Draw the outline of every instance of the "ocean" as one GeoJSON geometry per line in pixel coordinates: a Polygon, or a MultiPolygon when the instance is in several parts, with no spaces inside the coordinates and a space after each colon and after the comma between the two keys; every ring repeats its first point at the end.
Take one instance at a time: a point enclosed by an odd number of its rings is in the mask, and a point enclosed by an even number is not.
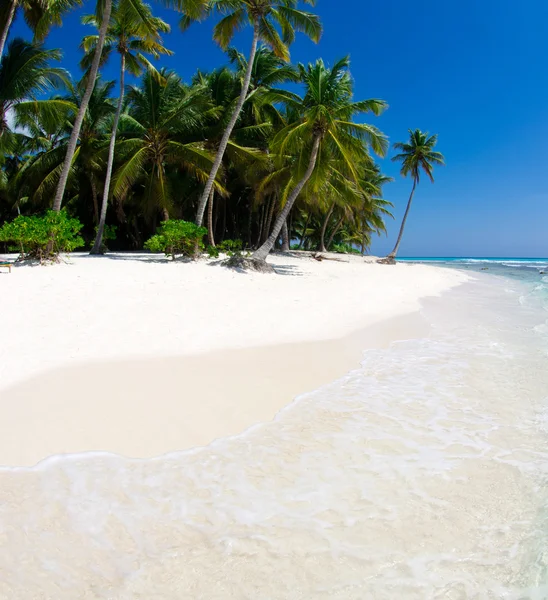
{"type": "Polygon", "coordinates": [[[5,550],[0,560],[0,597],[8,599],[180,600],[186,598],[222,599],[453,600],[477,599],[542,600],[548,598],[548,259],[411,259],[469,271],[472,280],[443,296],[424,299],[421,311],[427,333],[420,339],[401,340],[384,349],[364,351],[361,367],[323,388],[299,397],[270,423],[260,424],[235,437],[219,439],[209,446],[148,460],[131,460],[104,454],[52,458],[33,468],[0,472],[0,539],[5,550]]]}

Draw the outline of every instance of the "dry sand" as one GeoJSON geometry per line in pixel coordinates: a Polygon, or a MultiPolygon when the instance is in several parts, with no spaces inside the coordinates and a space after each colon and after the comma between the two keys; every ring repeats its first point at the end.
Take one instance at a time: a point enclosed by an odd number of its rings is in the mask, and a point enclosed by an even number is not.
{"type": "Polygon", "coordinates": [[[0,351],[0,465],[31,466],[53,454],[93,451],[113,452],[133,457],[148,457],[205,444],[219,437],[238,433],[256,423],[270,419],[297,395],[317,388],[357,366],[364,349],[419,335],[422,327],[418,313],[421,298],[438,295],[467,279],[462,272],[421,265],[382,266],[353,257],[346,262],[313,260],[308,256],[274,256],[269,259],[279,272],[275,275],[237,273],[203,261],[190,264],[171,262],[157,256],[134,254],[113,254],[106,257],[72,256],[62,264],[46,267],[18,267],[0,279],[3,318],[0,351]]]}

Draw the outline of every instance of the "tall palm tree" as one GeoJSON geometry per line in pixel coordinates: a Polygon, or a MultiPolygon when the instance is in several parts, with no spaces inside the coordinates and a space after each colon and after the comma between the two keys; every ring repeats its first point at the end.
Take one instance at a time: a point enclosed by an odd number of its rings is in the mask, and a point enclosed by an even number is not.
{"type": "MultiPolygon", "coordinates": [[[[199,20],[212,12],[218,12],[225,16],[214,27],[214,40],[226,51],[237,30],[248,24],[253,28],[252,42],[245,73],[239,97],[222,137],[215,159],[198,205],[195,223],[201,227],[207,202],[222,161],[230,136],[235,126],[248,94],[258,44],[261,40],[272,49],[274,53],[285,61],[289,60],[288,46],[294,41],[295,31],[303,32],[314,41],[318,42],[322,31],[319,19],[316,15],[297,9],[298,0],[182,0],[183,14],[181,25],[184,30],[193,20],[199,20]],[[281,37],[276,28],[278,25],[281,31],[281,37]]],[[[308,4],[314,6],[316,0],[303,0],[308,4]]]]}
{"type": "Polygon", "coordinates": [[[358,166],[363,163],[369,147],[381,157],[386,153],[387,139],[377,128],[370,125],[357,123],[352,119],[357,115],[370,112],[378,116],[386,107],[385,101],[375,99],[354,102],[352,80],[348,71],[349,61],[347,57],[340,60],[330,69],[320,60],[306,67],[300,65],[301,78],[305,86],[304,98],[285,92],[278,92],[278,96],[300,113],[300,117],[279,131],[272,143],[278,155],[294,154],[298,156],[293,186],[267,240],[252,256],[254,261],[264,262],[274,245],[299,194],[317,169],[318,173],[328,168],[333,159],[337,161],[347,178],[355,182],[359,181],[360,174],[358,166]]]}
{"type": "MultiPolygon", "coordinates": [[[[216,153],[220,143],[225,128],[239,94],[241,82],[238,74],[226,67],[224,67],[207,74],[199,73],[193,79],[194,85],[202,86],[212,102],[212,108],[204,114],[205,122],[203,133],[206,148],[212,153],[216,153]]],[[[250,114],[240,119],[227,146],[223,160],[223,175],[231,169],[235,170],[242,182],[247,179],[246,174],[251,170],[256,170],[258,166],[266,160],[265,152],[267,136],[271,131],[270,122],[261,114],[265,110],[257,109],[252,110],[250,114]]],[[[213,186],[208,203],[208,216],[207,220],[208,234],[208,241],[211,246],[215,246],[213,227],[213,207],[215,191],[213,186]]],[[[249,104],[256,108],[252,100],[249,104]]],[[[261,108],[264,109],[264,103],[261,102],[261,108]]]]}
{"type": "Polygon", "coordinates": [[[113,4],[112,0],[97,0],[96,13],[97,19],[101,24],[99,29],[99,33],[91,65],[87,74],[87,85],[78,110],[67,146],[66,154],[56,190],[52,209],[55,211],[60,211],[67,182],[71,168],[86,110],[96,82],[99,67],[102,56],[102,52],[110,19],[113,4]]]}
{"type": "Polygon", "coordinates": [[[414,130],[409,130],[409,141],[406,143],[399,142],[394,144],[394,148],[401,151],[401,153],[393,157],[391,161],[403,163],[400,172],[403,177],[410,175],[412,177],[413,185],[402,222],[397,240],[393,250],[383,262],[394,263],[403,236],[404,230],[416,188],[419,183],[421,171],[427,175],[432,183],[434,182],[433,173],[434,165],[445,165],[444,156],[439,152],[433,150],[437,142],[437,135],[429,135],[429,133],[418,129],[414,130]]]}
{"type": "Polygon", "coordinates": [[[120,162],[113,179],[113,194],[120,200],[125,199],[133,188],[141,199],[142,212],[149,217],[160,210],[165,218],[169,218],[169,212],[172,208],[175,192],[180,188],[173,185],[173,174],[185,173],[204,182],[212,163],[212,157],[201,141],[204,116],[209,107],[208,98],[200,87],[185,87],[174,73],[162,70],[163,83],[149,71],[145,73],[141,85],[130,88],[127,97],[130,107],[128,113],[122,115],[116,152],[120,162]]]}
{"type": "MultiPolygon", "coordinates": [[[[110,139],[101,210],[96,238],[90,254],[97,254],[101,252],[114,158],[117,130],[124,99],[125,79],[126,70],[134,76],[140,75],[144,69],[150,69],[153,73],[157,72],[144,54],[150,54],[155,58],[173,53],[162,45],[161,34],[170,32],[170,26],[159,18],[153,16],[151,9],[147,4],[141,3],[141,12],[139,21],[135,21],[133,10],[128,10],[128,3],[121,3],[115,7],[112,14],[111,23],[108,29],[103,50],[103,62],[106,62],[115,50],[120,54],[120,78],[119,82],[120,90],[110,139]]],[[[89,68],[98,40],[98,35],[85,36],[82,45],[86,53],[81,65],[85,68],[89,68]]],[[[99,26],[94,14],[83,18],[83,23],[99,26]]]]}
{"type": "Polygon", "coordinates": [[[0,5],[0,59],[2,58],[5,45],[9,32],[11,26],[18,10],[22,11],[26,23],[33,32],[35,41],[39,42],[44,40],[51,26],[56,25],[61,25],[63,14],[81,3],[81,0],[7,0],[0,5]]]}
{"type": "Polygon", "coordinates": [[[35,104],[40,103],[45,111],[49,105],[50,111],[55,111],[59,104],[52,100],[39,101],[35,100],[38,96],[54,88],[70,87],[70,76],[66,70],[58,67],[52,67],[50,63],[61,59],[61,50],[47,49],[40,43],[30,43],[16,37],[9,44],[8,51],[3,57],[0,63],[0,136],[8,129],[7,116],[11,110],[22,112],[29,109],[29,102],[35,104]]]}

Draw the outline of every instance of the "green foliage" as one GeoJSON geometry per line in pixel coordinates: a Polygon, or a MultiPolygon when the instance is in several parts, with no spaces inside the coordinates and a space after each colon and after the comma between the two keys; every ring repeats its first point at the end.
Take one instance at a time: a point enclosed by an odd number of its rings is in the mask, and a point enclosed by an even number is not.
{"type": "Polygon", "coordinates": [[[192,257],[204,249],[203,238],[207,233],[207,229],[203,227],[199,227],[193,223],[182,220],[169,220],[163,222],[159,228],[157,234],[151,237],[143,246],[152,252],[163,252],[168,256],[172,256],[174,260],[177,254],[188,257],[192,257]]]}
{"type": "MultiPolygon", "coordinates": [[[[106,243],[107,241],[112,240],[110,241],[116,240],[116,234],[117,226],[113,225],[105,224],[102,237],[101,248],[101,252],[104,253],[108,250],[106,243]]],[[[98,225],[95,228],[95,237],[97,237],[98,229],[98,225]]]]}
{"type": "Polygon", "coordinates": [[[336,253],[347,254],[361,254],[360,250],[347,243],[342,243],[338,244],[333,244],[329,250],[336,253]]]}
{"type": "Polygon", "coordinates": [[[208,245],[206,249],[207,255],[208,253],[209,258],[218,258],[220,254],[220,251],[218,247],[210,245],[208,245]]]}
{"type": "Polygon", "coordinates": [[[218,258],[221,253],[225,254],[229,257],[242,254],[243,245],[243,241],[239,239],[233,240],[228,239],[220,243],[216,246],[209,246],[205,249],[210,258],[218,258]]]}
{"type": "Polygon", "coordinates": [[[432,183],[434,182],[433,173],[433,169],[434,165],[442,166],[445,164],[443,155],[439,152],[433,150],[437,142],[437,135],[431,135],[427,132],[418,129],[414,130],[409,130],[409,141],[405,143],[400,142],[394,143],[394,148],[402,152],[392,158],[392,162],[401,162],[402,166],[400,172],[403,177],[411,175],[417,184],[419,182],[421,170],[428,176],[432,183]]]}
{"type": "Polygon", "coordinates": [[[60,252],[71,252],[76,248],[84,246],[84,241],[79,233],[83,226],[78,219],[69,218],[64,210],[59,212],[50,210],[43,216],[19,216],[11,222],[4,224],[0,229],[0,241],[16,244],[15,249],[20,251],[21,258],[30,259],[39,259],[41,263],[45,260],[56,260],[60,252]]]}
{"type": "Polygon", "coordinates": [[[218,245],[219,250],[229,256],[233,256],[233,255],[242,251],[243,245],[242,240],[225,240],[218,245]]]}

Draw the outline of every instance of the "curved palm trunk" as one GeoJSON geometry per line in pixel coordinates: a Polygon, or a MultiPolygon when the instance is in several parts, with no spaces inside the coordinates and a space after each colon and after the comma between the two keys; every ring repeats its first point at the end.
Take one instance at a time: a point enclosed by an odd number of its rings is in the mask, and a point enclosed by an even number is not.
{"type": "Polygon", "coordinates": [[[212,187],[222,162],[223,157],[231,135],[246,99],[250,84],[253,66],[259,38],[259,24],[255,20],[252,44],[242,87],[238,101],[233,113],[221,140],[212,168],[202,194],[198,207],[196,217],[196,224],[202,227],[205,209],[212,187]]]}
{"type": "Polygon", "coordinates": [[[265,229],[263,235],[264,233],[264,237],[263,244],[271,230],[274,213],[276,207],[277,201],[277,196],[272,196],[270,200],[270,204],[268,212],[268,216],[265,229]]]}
{"type": "Polygon", "coordinates": [[[410,195],[405,213],[402,222],[397,240],[393,251],[389,254],[387,258],[392,259],[396,257],[403,235],[406,222],[411,206],[413,198],[417,183],[417,179],[414,179],[412,190],[410,195]]]}
{"type": "Polygon", "coordinates": [[[267,257],[274,245],[280,233],[281,229],[287,218],[292,208],[295,201],[307,182],[310,178],[316,165],[321,139],[317,134],[314,139],[312,150],[307,169],[303,177],[295,187],[289,196],[283,209],[278,216],[274,225],[272,232],[264,244],[252,254],[252,260],[259,261],[265,261],[267,257]]]}
{"type": "Polygon", "coordinates": [[[81,128],[87,107],[95,85],[101,57],[112,8],[112,0],[105,0],[101,26],[99,30],[99,36],[93,59],[85,92],[78,110],[67,148],[67,151],[57,188],[53,205],[53,210],[58,212],[61,208],[62,202],[68,178],[75,152],[81,128]]]}
{"type": "Polygon", "coordinates": [[[299,250],[301,250],[303,246],[304,242],[306,238],[306,231],[307,231],[310,219],[310,213],[308,213],[307,216],[299,244],[298,249],[299,250]]]}
{"type": "Polygon", "coordinates": [[[121,54],[121,59],[120,84],[120,90],[119,97],[110,139],[106,173],[102,200],[101,211],[96,238],[90,254],[100,254],[101,250],[106,218],[111,179],[112,175],[115,149],[117,131],[123,103],[125,78],[125,55],[121,54]]]}
{"type": "Polygon", "coordinates": [[[16,0],[11,0],[10,6],[7,19],[0,38],[0,60],[2,59],[4,47],[7,40],[8,34],[15,15],[16,5],[16,0]]]}
{"type": "Polygon", "coordinates": [[[215,189],[212,187],[208,203],[208,242],[211,246],[215,247],[214,233],[213,222],[213,211],[214,195],[215,189]]]}
{"type": "Polygon", "coordinates": [[[329,238],[326,247],[328,251],[333,242],[335,236],[339,230],[344,220],[344,212],[343,214],[339,220],[336,224],[329,238]]]}
{"type": "Polygon", "coordinates": [[[285,252],[291,251],[290,250],[289,232],[288,229],[287,220],[283,223],[282,228],[282,251],[285,252]]]}
{"type": "Polygon", "coordinates": [[[92,175],[90,178],[90,183],[92,192],[92,196],[94,215],[94,221],[97,226],[99,220],[98,197],[97,192],[97,188],[94,176],[92,175]]]}
{"type": "Polygon", "coordinates": [[[322,225],[320,236],[319,251],[322,252],[326,252],[325,243],[325,235],[328,223],[334,209],[335,205],[333,202],[326,216],[322,225]]]}

